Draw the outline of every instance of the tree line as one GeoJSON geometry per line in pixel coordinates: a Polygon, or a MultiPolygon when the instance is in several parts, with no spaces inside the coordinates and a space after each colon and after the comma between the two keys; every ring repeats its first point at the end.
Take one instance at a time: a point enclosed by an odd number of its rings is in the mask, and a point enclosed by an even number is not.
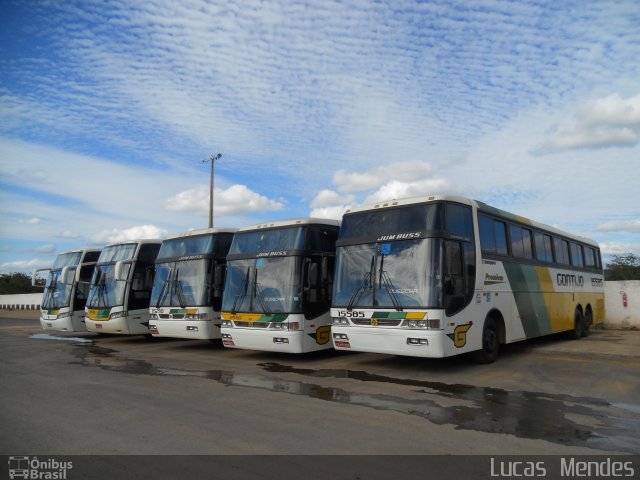
{"type": "MultiPolygon", "coordinates": [[[[632,280],[640,280],[640,256],[628,252],[627,254],[613,255],[611,260],[605,267],[605,280],[609,281],[632,280]]],[[[13,294],[36,293],[42,293],[42,287],[33,287],[31,284],[31,277],[24,273],[15,272],[13,273],[4,273],[0,274],[0,294],[13,294]]]]}

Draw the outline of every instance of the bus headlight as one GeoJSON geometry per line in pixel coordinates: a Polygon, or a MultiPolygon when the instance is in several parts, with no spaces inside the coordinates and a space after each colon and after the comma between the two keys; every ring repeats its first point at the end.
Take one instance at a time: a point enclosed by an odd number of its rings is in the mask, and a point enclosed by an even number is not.
{"type": "Polygon", "coordinates": [[[208,314],[204,313],[199,313],[201,314],[186,314],[184,315],[184,319],[195,320],[208,320],[208,314]]]}
{"type": "Polygon", "coordinates": [[[150,320],[158,320],[158,315],[154,313],[150,314],[150,320]]]}
{"type": "Polygon", "coordinates": [[[233,325],[232,321],[228,320],[222,320],[221,326],[224,327],[233,327],[233,325]]]}
{"type": "Polygon", "coordinates": [[[109,317],[110,321],[111,320],[127,316],[129,312],[125,311],[121,311],[119,312],[111,313],[109,317]]]}
{"type": "Polygon", "coordinates": [[[59,319],[66,318],[70,316],[72,314],[69,312],[64,312],[66,313],[62,313],[58,314],[56,318],[59,319]]]}
{"type": "Polygon", "coordinates": [[[337,318],[333,318],[333,320],[332,324],[335,325],[349,325],[349,320],[345,317],[335,317],[337,318]]]}

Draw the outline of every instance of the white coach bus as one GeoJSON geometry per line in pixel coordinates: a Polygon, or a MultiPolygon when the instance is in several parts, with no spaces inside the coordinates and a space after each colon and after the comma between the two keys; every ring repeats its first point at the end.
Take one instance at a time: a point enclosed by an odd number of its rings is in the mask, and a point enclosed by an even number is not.
{"type": "Polygon", "coordinates": [[[227,260],[227,270],[222,309],[222,340],[225,347],[297,353],[313,351],[331,347],[330,334],[330,313],[332,284],[335,256],[335,242],[338,236],[339,222],[335,220],[315,219],[311,218],[276,221],[239,229],[234,236],[227,260]]]}
{"type": "Polygon", "coordinates": [[[40,269],[33,272],[32,285],[38,286],[37,279],[38,272],[47,272],[45,280],[43,298],[41,304],[40,322],[43,329],[56,331],[75,332],[87,331],[85,324],[85,306],[89,291],[89,283],[97,260],[100,253],[100,249],[87,248],[68,251],[59,254],[56,258],[52,267],[48,269],[40,269]]]}
{"type": "Polygon", "coordinates": [[[604,321],[604,285],[600,251],[597,243],[466,198],[442,196],[430,196],[385,202],[350,210],[344,215],[338,241],[332,310],[332,338],[335,349],[424,357],[446,357],[473,351],[476,362],[492,363],[497,357],[500,345],[543,335],[566,331],[576,338],[586,335],[590,327],[604,321]]]}
{"type": "Polygon", "coordinates": [[[150,331],[153,336],[195,339],[220,339],[220,313],[226,268],[226,256],[229,250],[235,229],[201,229],[166,238],[162,243],[156,262],[154,283],[151,296],[150,317],[150,331]]]}
{"type": "Polygon", "coordinates": [[[149,334],[149,311],[151,291],[153,280],[153,268],[161,243],[161,239],[128,241],[107,245],[100,254],[93,274],[86,309],[85,323],[89,331],[100,333],[121,334],[149,334]]]}

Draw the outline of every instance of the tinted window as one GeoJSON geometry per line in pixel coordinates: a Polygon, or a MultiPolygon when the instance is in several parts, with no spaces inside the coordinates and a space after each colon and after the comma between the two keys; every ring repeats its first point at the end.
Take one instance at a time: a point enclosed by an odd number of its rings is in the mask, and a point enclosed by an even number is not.
{"type": "Polygon", "coordinates": [[[423,235],[428,231],[442,230],[442,204],[433,204],[414,205],[392,208],[386,208],[344,215],[340,231],[340,240],[363,238],[380,237],[386,235],[406,233],[419,233],[423,235]]]}
{"type": "Polygon", "coordinates": [[[233,239],[233,234],[229,233],[220,233],[216,235],[215,242],[215,249],[216,255],[225,257],[228,253],[233,239]]]}
{"type": "Polygon", "coordinates": [[[210,254],[213,252],[214,246],[214,236],[210,234],[208,235],[188,236],[166,240],[162,242],[162,246],[158,255],[159,259],[171,258],[195,255],[210,254]]]}
{"type": "Polygon", "coordinates": [[[507,255],[508,253],[507,247],[506,228],[506,224],[503,222],[495,220],[494,223],[494,227],[496,247],[496,252],[501,255],[507,255]]]}
{"type": "Polygon", "coordinates": [[[584,248],[585,260],[585,265],[586,267],[595,268],[596,266],[596,256],[595,249],[594,249],[590,247],[586,247],[584,248]]]}
{"type": "Polygon", "coordinates": [[[260,252],[281,251],[304,248],[305,232],[305,227],[284,227],[282,228],[267,229],[255,231],[240,232],[235,234],[229,253],[230,254],[257,253],[260,252]]]}
{"type": "Polygon", "coordinates": [[[556,259],[556,262],[563,265],[569,265],[569,253],[568,242],[564,240],[558,238],[554,238],[554,247],[556,259]]]}
{"type": "Polygon", "coordinates": [[[139,262],[147,264],[151,264],[155,263],[159,251],[161,246],[158,244],[142,244],[140,252],[138,258],[139,262]]]}
{"type": "Polygon", "coordinates": [[[482,250],[487,253],[491,253],[503,255],[507,255],[506,225],[505,223],[491,218],[484,215],[478,215],[479,222],[481,245],[482,250]]]}
{"type": "Polygon", "coordinates": [[[307,241],[308,249],[313,251],[330,252],[335,250],[335,243],[337,236],[337,230],[333,229],[318,227],[309,227],[307,234],[307,241]]]}
{"type": "Polygon", "coordinates": [[[538,231],[534,231],[534,237],[536,252],[536,259],[542,262],[553,263],[552,246],[552,240],[550,235],[544,234],[538,231]]]}
{"type": "Polygon", "coordinates": [[[471,208],[463,205],[447,203],[446,229],[449,233],[470,239],[472,239],[472,225],[471,208]]]}
{"type": "Polygon", "coordinates": [[[571,258],[571,264],[578,267],[583,267],[582,246],[573,242],[570,244],[571,258]]]}
{"type": "Polygon", "coordinates": [[[510,225],[510,229],[512,252],[514,257],[533,259],[531,239],[531,230],[514,225],[510,225]]]}

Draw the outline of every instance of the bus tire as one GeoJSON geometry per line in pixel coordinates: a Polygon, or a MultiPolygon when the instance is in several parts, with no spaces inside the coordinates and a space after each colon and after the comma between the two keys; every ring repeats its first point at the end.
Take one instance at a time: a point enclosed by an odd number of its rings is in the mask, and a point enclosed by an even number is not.
{"type": "Polygon", "coordinates": [[[585,321],[580,309],[576,308],[574,316],[574,329],[569,332],[570,339],[578,339],[585,335],[584,333],[585,329],[585,321]]]}
{"type": "Polygon", "coordinates": [[[476,363],[485,364],[493,363],[497,359],[499,352],[499,346],[500,342],[498,329],[495,320],[491,317],[489,317],[485,320],[482,335],[482,349],[473,352],[473,359],[476,363]]]}

